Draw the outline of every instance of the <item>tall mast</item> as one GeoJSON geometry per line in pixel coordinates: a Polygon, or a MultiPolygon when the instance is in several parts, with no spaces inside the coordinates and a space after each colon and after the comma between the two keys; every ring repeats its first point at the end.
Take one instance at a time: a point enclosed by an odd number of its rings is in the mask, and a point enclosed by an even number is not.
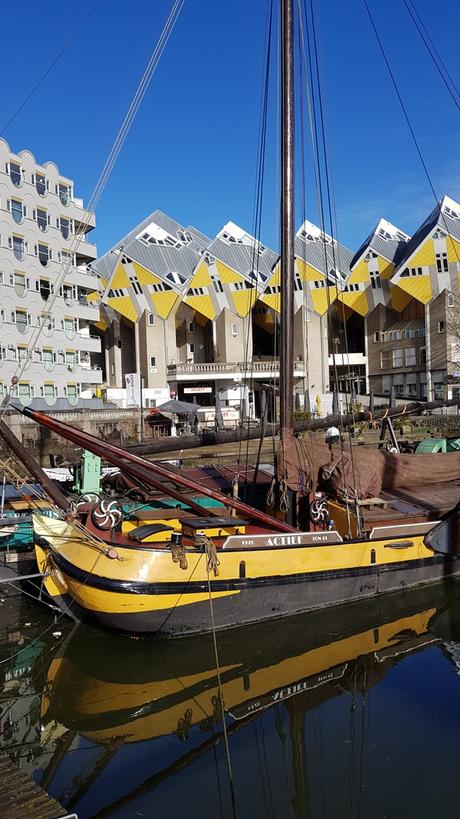
{"type": "Polygon", "coordinates": [[[281,124],[281,246],[280,275],[281,291],[280,346],[280,428],[281,436],[293,431],[293,380],[294,358],[294,217],[294,130],[295,126],[294,113],[294,39],[293,0],[280,0],[282,69],[281,74],[281,105],[282,109],[281,124]]]}

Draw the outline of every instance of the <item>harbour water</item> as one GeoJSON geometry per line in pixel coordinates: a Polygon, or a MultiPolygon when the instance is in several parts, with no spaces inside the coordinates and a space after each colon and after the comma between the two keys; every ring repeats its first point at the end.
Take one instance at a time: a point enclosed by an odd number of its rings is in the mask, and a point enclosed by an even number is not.
{"type": "Polygon", "coordinates": [[[457,817],[460,794],[458,751],[460,740],[460,587],[459,583],[423,589],[341,609],[332,609],[217,635],[218,673],[213,635],[175,641],[126,638],[72,623],[12,591],[0,601],[0,684],[1,688],[0,749],[79,819],[94,817],[201,817],[250,817],[254,819],[334,819],[338,817],[457,817]]]}

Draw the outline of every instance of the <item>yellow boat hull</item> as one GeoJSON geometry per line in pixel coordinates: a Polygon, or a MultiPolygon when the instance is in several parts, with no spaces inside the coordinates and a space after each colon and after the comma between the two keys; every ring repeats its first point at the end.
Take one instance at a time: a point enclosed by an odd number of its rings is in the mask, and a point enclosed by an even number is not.
{"type": "Polygon", "coordinates": [[[92,620],[104,626],[127,632],[153,633],[163,636],[177,636],[211,630],[213,616],[216,629],[221,629],[357,600],[440,580],[460,573],[460,560],[436,554],[424,545],[424,534],[397,536],[391,530],[386,538],[343,542],[329,533],[322,536],[309,533],[230,537],[218,554],[219,564],[217,577],[207,571],[207,554],[196,548],[186,549],[187,569],[173,562],[170,548],[138,545],[107,548],[107,544],[83,533],[75,524],[35,515],[34,526],[37,537],[36,553],[40,569],[50,574],[45,581],[46,590],[62,606],[79,618],[92,620]]]}

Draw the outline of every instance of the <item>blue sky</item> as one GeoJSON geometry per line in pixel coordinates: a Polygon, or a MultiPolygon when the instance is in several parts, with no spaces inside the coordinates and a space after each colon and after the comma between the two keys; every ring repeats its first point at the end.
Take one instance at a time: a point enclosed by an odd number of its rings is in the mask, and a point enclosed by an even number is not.
{"type": "MultiPolygon", "coordinates": [[[[194,224],[212,237],[229,218],[252,231],[264,39],[268,0],[187,0],[98,207],[96,240],[101,254],[156,207],[185,224],[194,224]]],[[[319,44],[326,104],[339,239],[355,250],[381,215],[410,233],[422,221],[434,203],[367,18],[362,0],[315,0],[319,10],[319,44]]],[[[76,194],[88,201],[118,129],[172,5],[172,0],[103,0],[89,21],[29,102],[3,134],[13,150],[31,149],[39,162],[54,160],[64,174],[76,179],[76,194]]],[[[460,198],[460,118],[400,0],[369,0],[437,192],[460,198]]],[[[3,10],[1,128],[94,5],[95,0],[70,4],[24,0],[20,6],[8,3],[3,10]]],[[[460,85],[457,55],[460,5],[446,0],[413,0],[455,81],[460,85]]],[[[275,140],[275,93],[271,100],[262,239],[276,248],[278,203],[275,140]]],[[[307,174],[307,217],[317,221],[312,173],[307,174]]]]}

